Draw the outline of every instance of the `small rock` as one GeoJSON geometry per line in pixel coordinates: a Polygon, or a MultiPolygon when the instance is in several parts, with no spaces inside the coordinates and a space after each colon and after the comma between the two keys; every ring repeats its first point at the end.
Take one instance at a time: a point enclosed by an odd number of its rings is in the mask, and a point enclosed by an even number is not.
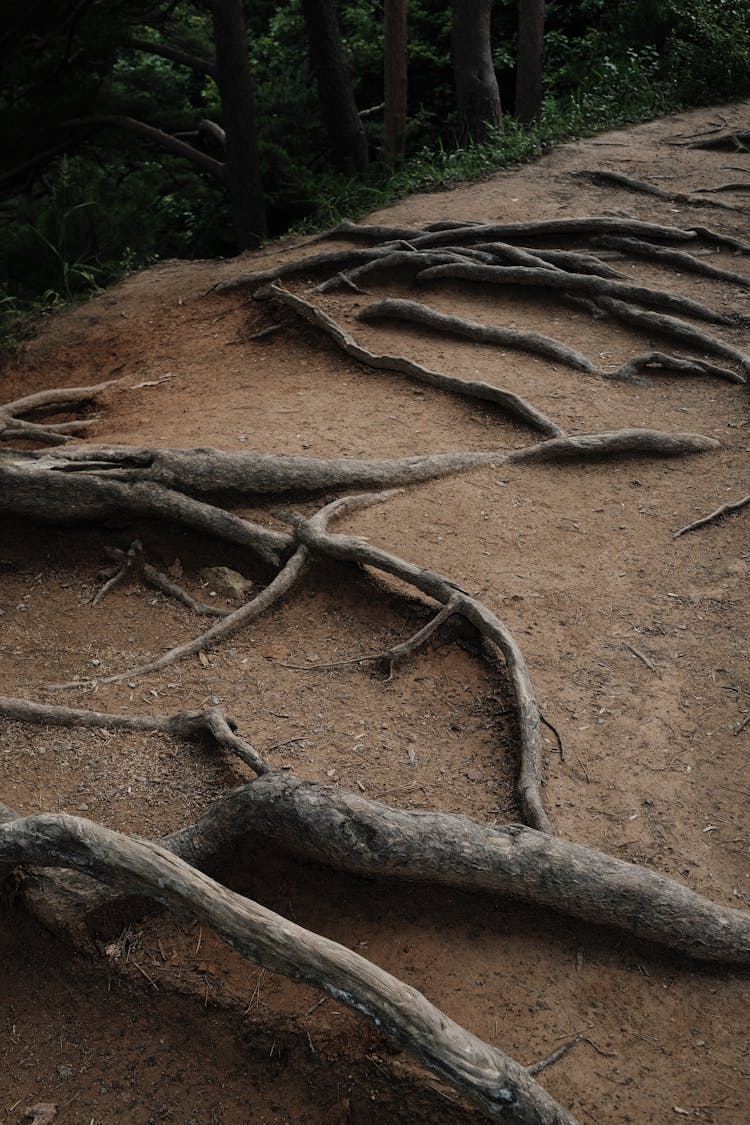
{"type": "Polygon", "coordinates": [[[71,1077],[73,1073],[73,1067],[67,1064],[59,1064],[56,1068],[58,1076],[62,1079],[67,1079],[71,1077]]]}
{"type": "Polygon", "coordinates": [[[238,572],[226,567],[217,566],[202,569],[200,573],[201,577],[208,582],[212,590],[225,598],[237,601],[244,601],[249,593],[253,588],[254,584],[238,572]]]}
{"type": "Polygon", "coordinates": [[[32,1125],[51,1125],[58,1112],[58,1106],[54,1103],[38,1103],[34,1105],[26,1108],[24,1112],[24,1120],[29,1120],[32,1125]]]}
{"type": "Polygon", "coordinates": [[[484,780],[485,775],[481,769],[473,768],[466,771],[466,775],[469,780],[477,782],[484,780]]]}

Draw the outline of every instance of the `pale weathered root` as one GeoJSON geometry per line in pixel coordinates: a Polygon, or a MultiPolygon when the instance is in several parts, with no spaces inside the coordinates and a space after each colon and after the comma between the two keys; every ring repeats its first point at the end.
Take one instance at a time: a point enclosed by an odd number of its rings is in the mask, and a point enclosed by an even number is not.
{"type": "MultiPolygon", "coordinates": [[[[746,372],[750,373],[750,355],[696,327],[678,318],[649,310],[638,308],[624,301],[605,296],[596,297],[597,306],[615,318],[630,326],[636,327],[645,332],[655,332],[688,345],[698,351],[720,356],[739,364],[746,372]]],[[[743,376],[741,381],[746,381],[743,376]]]]}
{"type": "Polygon", "coordinates": [[[367,322],[385,319],[395,319],[415,323],[436,331],[457,335],[477,342],[497,345],[530,352],[592,375],[604,374],[582,354],[550,337],[534,332],[523,332],[497,326],[487,326],[459,317],[443,313],[421,303],[397,298],[386,298],[368,306],[358,314],[359,319],[367,322]]]}
{"type": "Polygon", "coordinates": [[[662,247],[642,240],[609,236],[604,236],[595,240],[596,245],[621,251],[631,256],[653,261],[674,267],[683,272],[689,272],[738,285],[750,289],[750,278],[736,272],[719,268],[687,252],[668,247],[662,247]]]}
{"type": "Polygon", "coordinates": [[[507,455],[506,462],[511,463],[536,463],[605,458],[616,456],[644,455],[649,456],[676,456],[703,452],[720,447],[720,442],[710,437],[688,433],[669,433],[639,429],[624,429],[615,431],[587,434],[569,435],[515,450],[507,455]]]}
{"type": "MultiPolygon", "coordinates": [[[[210,805],[197,821],[158,841],[159,845],[201,870],[217,871],[242,843],[262,851],[281,851],[296,858],[360,876],[448,887],[526,902],[595,924],[610,926],[701,961],[750,966],[750,914],[714,903],[670,878],[591,848],[516,824],[498,826],[485,824],[462,815],[398,809],[330,785],[301,780],[284,771],[264,769],[260,778],[231,791],[210,805]]],[[[128,717],[58,708],[1,698],[0,713],[22,721],[140,730],[162,729],[178,738],[214,737],[212,725],[204,726],[206,716],[226,719],[220,711],[182,713],[169,717],[128,717]]],[[[44,893],[52,904],[48,916],[52,929],[76,932],[80,942],[86,915],[117,899],[117,892],[88,893],[90,882],[62,872],[40,888],[31,874],[24,879],[23,896],[41,914],[44,893]]],[[[0,804],[0,824],[17,815],[0,804]]]]}
{"type": "Polygon", "coordinates": [[[173,523],[245,547],[270,564],[279,565],[279,551],[287,545],[286,537],[214,506],[192,498],[180,492],[143,478],[130,481],[119,480],[107,470],[109,464],[92,446],[69,453],[61,451],[23,453],[19,451],[0,453],[0,514],[11,514],[49,523],[90,523],[119,517],[156,519],[173,523]],[[92,456],[98,457],[98,463],[92,462],[92,456]]]}
{"type": "Polygon", "coordinates": [[[716,324],[729,325],[737,321],[739,317],[714,311],[693,300],[667,292],[628,284],[586,274],[575,274],[557,270],[518,266],[489,266],[478,264],[457,262],[452,264],[433,266],[418,273],[417,280],[421,282],[440,280],[457,280],[503,286],[520,286],[561,291],[565,294],[583,294],[594,298],[609,297],[651,308],[663,309],[716,324]]]}
{"type": "Polygon", "coordinates": [[[290,669],[305,671],[320,671],[366,663],[374,663],[385,672],[385,683],[392,679],[395,664],[418,650],[447,621],[458,614],[460,610],[458,600],[452,599],[420,629],[405,640],[377,653],[366,653],[352,657],[324,663],[292,664],[280,661],[281,666],[290,669]]]}
{"type": "Polygon", "coordinates": [[[360,565],[370,566],[401,579],[444,606],[451,605],[452,612],[461,615],[493,646],[502,653],[510,679],[519,731],[519,767],[516,787],[525,823],[544,831],[551,830],[541,797],[542,771],[542,747],[539,727],[540,719],[533,688],[522,653],[506,626],[485,606],[442,575],[411,563],[355,537],[330,534],[322,527],[300,517],[291,517],[298,540],[311,551],[318,555],[360,565]]]}
{"type": "Polygon", "coordinates": [[[615,371],[608,372],[598,368],[583,355],[552,339],[536,333],[523,333],[497,326],[488,326],[437,311],[423,304],[401,299],[387,298],[367,307],[359,313],[359,319],[366,321],[384,319],[397,319],[416,323],[436,331],[451,333],[477,342],[517,348],[541,355],[598,377],[631,382],[644,371],[662,369],[701,375],[713,375],[737,383],[744,383],[743,377],[731,370],[687,357],[680,357],[658,352],[647,353],[635,357],[615,371]]]}
{"type": "Polygon", "coordinates": [[[194,712],[183,711],[168,715],[131,716],[40,703],[11,697],[0,696],[0,713],[8,719],[40,725],[60,726],[70,728],[89,728],[134,731],[154,731],[166,733],[177,739],[192,741],[207,739],[239,758],[259,776],[271,769],[259,753],[248,743],[236,734],[236,724],[216,707],[194,712]]]}
{"type": "Polygon", "coordinates": [[[397,239],[407,240],[414,248],[421,249],[449,246],[454,248],[460,245],[494,240],[513,241],[524,239],[568,238],[572,236],[587,238],[605,234],[619,234],[629,236],[651,238],[657,241],[678,242],[694,241],[697,237],[695,231],[665,225],[607,216],[585,217],[503,224],[471,224],[434,231],[409,228],[394,228],[345,222],[319,237],[326,238],[352,237],[377,243],[397,239]]]}
{"type": "MultiPolygon", "coordinates": [[[[167,576],[143,560],[141,554],[135,559],[134,566],[130,569],[136,569],[139,575],[145,583],[172,598],[180,602],[192,611],[199,615],[225,618],[230,615],[230,611],[194,598],[182,587],[167,576]]],[[[117,563],[123,564],[126,553],[116,548],[105,547],[105,553],[117,563]]]]}
{"type": "Polygon", "coordinates": [[[649,183],[636,179],[615,171],[601,170],[583,170],[570,173],[574,176],[586,179],[593,183],[608,186],[620,187],[633,192],[645,194],[671,202],[675,202],[684,205],[700,207],[712,206],[719,209],[737,211],[742,209],[720,201],[712,201],[694,198],[689,194],[678,192],[671,192],[649,183]]]}
{"type": "Polygon", "coordinates": [[[681,528],[672,535],[673,540],[702,527],[722,520],[725,516],[739,511],[750,505],[750,495],[748,495],[737,501],[725,503],[708,515],[688,524],[681,528]]]}
{"type": "Polygon", "coordinates": [[[363,250],[354,250],[350,249],[324,252],[299,259],[295,259],[270,269],[242,274],[212,286],[209,292],[230,292],[239,288],[262,285],[284,277],[304,275],[318,270],[331,268],[346,269],[359,265],[389,254],[397,250],[408,250],[412,248],[408,245],[398,240],[387,243],[382,246],[363,250]]]}
{"type": "MultiPolygon", "coordinates": [[[[307,568],[308,552],[303,545],[299,545],[270,583],[253,598],[215,624],[201,635],[170,649],[157,659],[112,675],[48,685],[49,689],[62,690],[88,686],[96,683],[105,684],[157,672],[189,656],[204,652],[259,618],[286,595],[307,568]]],[[[393,496],[394,492],[378,492],[349,497],[333,501],[321,509],[310,521],[312,527],[325,529],[332,518],[378,503],[385,502],[393,496]]]]}
{"type": "Polygon", "coordinates": [[[693,189],[698,193],[702,193],[706,194],[728,192],[750,192],[750,182],[747,181],[743,182],[733,182],[727,183],[713,187],[704,187],[693,189]]]}
{"type": "Polygon", "coordinates": [[[499,260],[514,263],[552,267],[574,273],[587,274],[613,279],[624,280],[627,276],[609,266],[599,258],[593,255],[567,250],[536,249],[532,251],[501,242],[477,244],[477,249],[499,260]]]}
{"type": "Polygon", "coordinates": [[[237,951],[256,964],[314,986],[363,1015],[400,1046],[410,1050],[425,1065],[482,1108],[492,1119],[507,1119],[509,1114],[527,1125],[574,1125],[574,1119],[546,1093],[521,1065],[450,1020],[417,991],[350,950],[312,932],[222,886],[160,846],[118,833],[82,819],[61,814],[43,814],[6,822],[0,826],[0,863],[70,868],[154,900],[180,916],[186,912],[212,928],[237,951]]]}
{"type": "Polygon", "coordinates": [[[348,356],[370,368],[398,373],[458,395],[492,403],[543,433],[557,436],[562,433],[560,427],[531,404],[513,393],[480,381],[467,381],[430,370],[404,357],[376,354],[358,344],[353,337],[322,310],[310,302],[273,284],[257,292],[254,296],[259,299],[271,299],[289,309],[325,333],[348,356]]]}
{"type": "Polygon", "coordinates": [[[607,373],[609,378],[628,381],[638,379],[639,375],[673,371],[687,375],[712,376],[737,384],[742,384],[746,381],[743,376],[731,369],[722,367],[693,357],[681,356],[660,352],[643,353],[633,358],[614,372],[607,373]]]}
{"type": "Polygon", "coordinates": [[[325,293],[346,288],[350,288],[359,293],[367,292],[361,288],[362,283],[372,276],[383,272],[406,271],[416,274],[419,270],[434,266],[472,261],[487,265],[493,261],[492,256],[470,248],[449,248],[433,251],[418,251],[412,247],[408,250],[399,250],[375,257],[354,268],[338,273],[315,287],[315,293],[325,293]]]}
{"type": "Polygon", "coordinates": [[[359,266],[335,274],[315,287],[315,293],[334,293],[339,289],[352,289],[357,293],[364,293],[362,282],[379,273],[405,269],[413,272],[433,266],[448,266],[453,262],[464,262],[478,259],[486,264],[492,261],[489,254],[478,253],[475,258],[472,251],[467,248],[466,253],[448,248],[444,250],[415,250],[412,245],[408,250],[395,250],[364,262],[359,266]]]}
{"type": "Polygon", "coordinates": [[[23,440],[34,441],[49,445],[65,444],[71,436],[79,436],[85,434],[93,423],[94,419],[45,424],[29,421],[26,417],[31,414],[57,412],[82,406],[94,401],[105,390],[117,384],[120,380],[109,380],[96,385],[85,387],[59,388],[33,393],[0,406],[0,441],[23,440]]]}
{"type": "MultiPolygon", "coordinates": [[[[54,524],[77,524],[115,517],[131,520],[145,517],[189,527],[215,538],[249,548],[278,566],[280,558],[290,549],[291,538],[230,514],[223,509],[189,499],[188,493],[207,495],[231,492],[247,495],[298,493],[325,493],[335,489],[403,487],[493,465],[501,465],[512,455],[508,450],[442,453],[387,460],[327,459],[208,449],[161,449],[121,446],[86,446],[61,450],[0,453],[0,515],[14,515],[54,524]]],[[[627,431],[644,434],[642,453],[691,454],[717,447],[716,441],[693,434],[678,449],[666,433],[662,449],[655,449],[659,431],[627,431]]],[[[619,452],[617,436],[602,433],[600,455],[619,452]]],[[[635,440],[628,453],[639,452],[635,440]]]]}
{"type": "Polygon", "coordinates": [[[740,152],[750,152],[750,130],[739,129],[705,139],[687,143],[685,147],[695,149],[718,150],[740,152]]]}

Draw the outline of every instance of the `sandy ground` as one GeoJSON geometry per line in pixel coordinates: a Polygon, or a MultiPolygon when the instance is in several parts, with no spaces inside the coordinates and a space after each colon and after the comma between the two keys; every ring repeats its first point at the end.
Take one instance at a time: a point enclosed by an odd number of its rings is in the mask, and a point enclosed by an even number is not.
{"type": "MultiPolygon", "coordinates": [[[[749,440],[747,388],[708,378],[658,375],[639,385],[604,382],[530,356],[396,325],[364,325],[355,314],[381,295],[415,293],[397,278],[381,278],[367,295],[335,294],[319,301],[363,343],[466,378],[482,378],[523,395],[572,433],[639,425],[712,435],[722,448],[703,457],[488,469],[422,486],[346,521],[346,529],[452,577],[502,616],[523,649],[542,708],[565,739],[565,759],[546,735],[545,798],[556,833],[666,873],[720,903],[748,907],[748,633],[749,515],[745,513],[673,542],[673,530],[747,493],[749,440]]],[[[319,566],[274,614],[199,661],[87,692],[46,693],[49,681],[122,670],[202,631],[205,621],[151,591],[126,585],[92,608],[105,544],[127,545],[138,530],[153,563],[180,567],[191,590],[201,591],[200,568],[221,563],[263,581],[241,555],[165,528],[116,527],[64,533],[8,521],[0,525],[0,692],[107,710],[172,711],[216,701],[273,763],[405,807],[458,811],[501,824],[519,817],[513,794],[514,738],[502,675],[442,635],[385,684],[365,665],[305,672],[285,665],[323,663],[386,647],[425,620],[424,607],[331,566],[319,566]]],[[[137,917],[119,934],[121,957],[89,961],[38,929],[12,900],[0,903],[0,1121],[19,1122],[32,1102],[57,1102],[63,1123],[469,1122],[481,1118],[350,1012],[308,989],[248,966],[204,929],[166,917],[137,917]]],[[[470,1030],[529,1064],[579,1033],[590,1037],[542,1076],[543,1083],[583,1122],[664,1123],[681,1119],[742,1125],[750,1118],[747,976],[678,958],[618,934],[510,902],[359,880],[260,853],[238,863],[230,884],[280,912],[355,949],[414,985],[470,1030]]],[[[3,397],[117,376],[92,435],[93,441],[376,457],[448,450],[517,448],[538,438],[498,412],[353,364],[317,334],[238,291],[226,297],[207,291],[217,281],[318,250],[303,239],[275,244],[241,262],[164,262],[48,323],[4,379],[3,397]],[[280,319],[282,331],[254,336],[280,319]]],[[[721,194],[737,211],[680,205],[576,179],[578,169],[610,168],[678,192],[738,180],[750,156],[689,150],[670,143],[713,126],[718,111],[706,109],[561,147],[540,161],[455,190],[414,196],[370,219],[413,226],[444,218],[506,221],[610,213],[749,236],[748,195],[721,194]]],[[[154,837],[185,823],[244,776],[239,767],[157,737],[34,728],[5,722],[0,741],[0,799],[20,812],[63,810],[154,837]]],[[[662,344],[553,300],[458,284],[426,289],[416,298],[474,320],[545,330],[608,368],[662,344]]],[[[616,265],[638,281],[699,299],[713,307],[750,313],[750,290],[625,259],[616,265]]],[[[710,261],[750,276],[748,259],[724,251],[710,261]]],[[[732,127],[750,127],[750,104],[722,110],[732,127]]],[[[747,330],[717,330],[738,347],[748,347],[747,330]]]]}

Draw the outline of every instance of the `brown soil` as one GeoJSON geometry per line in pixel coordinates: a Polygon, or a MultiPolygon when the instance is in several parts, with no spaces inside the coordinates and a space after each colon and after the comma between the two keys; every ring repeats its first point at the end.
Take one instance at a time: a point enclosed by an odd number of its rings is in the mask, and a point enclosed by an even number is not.
{"type": "MultiPolygon", "coordinates": [[[[672,531],[748,491],[748,391],[716,380],[663,375],[640,385],[607,384],[523,354],[454,341],[411,328],[360,325],[354,314],[370,298],[348,293],[320,300],[360,341],[462,376],[486,379],[524,395],[570,432],[646,425],[715,435],[723,448],[705,457],[486,470],[416,488],[347,521],[346,528],[450,576],[500,614],[524,650],[543,710],[564,736],[565,761],[548,735],[545,795],[556,832],[674,876],[717,902],[748,906],[748,725],[748,541],[748,512],[673,542],[672,531]]],[[[138,530],[150,560],[168,568],[179,558],[187,586],[200,593],[200,568],[223,563],[261,581],[238,554],[163,529],[114,527],[67,534],[6,522],[2,528],[2,692],[101,709],[170,712],[216,700],[271,761],[402,806],[458,811],[499,823],[519,817],[512,793],[513,747],[501,676],[467,648],[440,637],[385,685],[366,665],[306,672],[287,667],[385,648],[424,620],[425,607],[326,565],[271,616],[211,654],[208,667],[193,659],[156,675],[82,691],[43,695],[49,681],[123,670],[205,629],[205,620],[137,585],[121,587],[92,609],[105,544],[126,546],[138,530]]],[[[37,928],[9,901],[0,932],[0,1121],[19,1122],[32,1102],[56,1102],[63,1123],[467,1122],[481,1119],[350,1012],[308,989],[249,966],[205,930],[167,917],[138,917],[107,939],[104,959],[87,960],[37,928]]],[[[747,976],[697,965],[589,925],[487,898],[374,883],[260,854],[238,859],[230,885],[368,957],[413,984],[470,1030],[530,1064],[580,1032],[591,1038],[542,1075],[542,1082],[584,1122],[671,1122],[682,1118],[741,1125],[750,1117],[747,976]]],[[[538,439],[493,411],[356,366],[315,333],[284,319],[282,332],[251,338],[276,318],[269,304],[205,292],[217,281],[306,252],[301,240],[281,242],[240,262],[165,262],[49,323],[4,380],[3,399],[47,387],[93,383],[117,373],[92,441],[233,448],[354,457],[519,446],[538,439]]],[[[572,178],[578,168],[610,168],[679,191],[726,182],[748,157],[670,147],[673,137],[710,128],[717,111],[703,110],[559,148],[537,163],[448,191],[410,198],[372,218],[411,226],[450,217],[508,221],[612,212],[679,225],[703,224],[747,238],[749,213],[679,206],[572,178]]],[[[24,813],[64,810],[153,837],[183,824],[243,775],[238,767],[156,737],[4,725],[0,751],[1,800],[24,813]]],[[[662,345],[553,300],[456,285],[424,292],[429,304],[476,319],[544,330],[613,368],[637,352],[662,345]]],[[[623,265],[634,278],[723,307],[750,312],[748,290],[634,262],[623,265]]],[[[723,110],[732,127],[750,127],[750,104],[723,110]]],[[[750,274],[747,260],[724,252],[711,261],[750,274]]],[[[372,287],[373,299],[404,289],[386,280],[372,287]]],[[[724,337],[748,347],[739,328],[724,337]]]]}

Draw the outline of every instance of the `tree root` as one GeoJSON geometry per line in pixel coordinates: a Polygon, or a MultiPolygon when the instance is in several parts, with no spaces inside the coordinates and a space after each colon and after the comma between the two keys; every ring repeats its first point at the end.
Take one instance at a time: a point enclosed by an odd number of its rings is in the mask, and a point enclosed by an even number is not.
{"type": "Polygon", "coordinates": [[[750,151],[750,130],[743,130],[739,129],[706,139],[689,142],[685,147],[692,149],[721,150],[725,151],[744,152],[750,151]]]}
{"type": "Polygon", "coordinates": [[[0,828],[0,863],[70,868],[156,901],[177,915],[189,914],[214,929],[228,943],[251,962],[312,985],[366,1017],[398,1045],[411,1051],[421,1062],[475,1102],[493,1119],[507,1118],[509,1112],[526,1125],[574,1125],[574,1119],[539,1086],[524,1067],[453,1022],[419,993],[357,954],[302,927],[219,884],[158,845],[118,833],[82,819],[62,814],[42,814],[5,822],[0,828]]]}
{"type": "Polygon", "coordinates": [[[580,274],[589,274],[615,280],[624,280],[627,276],[607,265],[599,257],[569,250],[536,249],[532,252],[506,243],[479,243],[476,248],[496,259],[513,264],[546,266],[580,274]]]}
{"type": "Polygon", "coordinates": [[[397,319],[416,323],[437,331],[451,333],[477,342],[522,349],[565,364],[575,369],[603,378],[632,382],[641,372],[658,368],[688,373],[713,375],[741,384],[745,380],[733,371],[695,359],[656,352],[636,356],[614,372],[607,372],[598,368],[583,355],[552,339],[536,333],[524,333],[511,329],[485,325],[439,312],[423,304],[400,299],[388,298],[366,307],[358,315],[361,320],[397,319]]]}
{"type": "Polygon", "coordinates": [[[620,187],[633,192],[645,194],[668,201],[690,206],[702,207],[711,206],[724,210],[737,211],[742,209],[720,201],[712,201],[694,198],[688,194],[667,191],[655,185],[636,179],[615,171],[599,170],[582,170],[570,173],[574,176],[586,179],[595,184],[620,187]]]}
{"type": "Polygon", "coordinates": [[[110,380],[88,387],[58,388],[28,395],[0,406],[0,441],[20,440],[37,442],[47,445],[60,445],[66,443],[71,437],[85,434],[96,419],[43,424],[27,420],[26,415],[40,413],[57,413],[92,402],[105,390],[117,384],[120,380],[110,380]]]}
{"type": "Polygon", "coordinates": [[[510,241],[525,239],[568,238],[572,236],[587,238],[607,234],[652,238],[657,241],[678,242],[694,241],[697,236],[695,231],[632,219],[604,216],[585,217],[504,224],[475,223],[438,230],[388,227],[344,222],[319,237],[324,238],[360,238],[374,243],[399,239],[407,240],[412,247],[421,250],[447,246],[453,249],[460,245],[497,240],[510,241]]]}
{"type": "MultiPolygon", "coordinates": [[[[300,544],[273,579],[260,593],[196,638],[174,647],[155,660],[108,676],[48,685],[51,690],[63,690],[92,685],[96,683],[104,684],[158,672],[186,657],[200,653],[237,632],[261,616],[281,599],[294,585],[307,567],[308,551],[300,544]]],[[[333,501],[320,510],[310,521],[313,527],[325,529],[330,519],[390,499],[394,492],[380,492],[359,495],[333,501]]]]}
{"type": "Polygon", "coordinates": [[[635,286],[589,275],[573,274],[561,271],[528,267],[510,267],[455,263],[431,267],[420,272],[417,276],[419,282],[433,281],[438,279],[471,281],[485,284],[522,286],[560,290],[566,294],[579,293],[595,297],[610,297],[652,308],[664,309],[716,324],[730,325],[737,322],[738,317],[717,312],[687,298],[641,286],[635,286]]]}
{"type": "Polygon", "coordinates": [[[237,276],[212,286],[208,292],[230,292],[240,288],[263,285],[283,277],[298,276],[333,267],[346,269],[369,262],[398,250],[411,249],[409,245],[397,240],[378,247],[362,250],[350,249],[324,252],[299,259],[295,259],[268,270],[255,271],[237,276]]]}
{"type": "MultiPolygon", "coordinates": [[[[750,373],[750,355],[678,318],[655,312],[634,307],[626,302],[605,296],[596,298],[596,304],[603,310],[624,323],[650,333],[655,332],[686,344],[701,352],[717,355],[739,364],[746,372],[750,373]]],[[[746,382],[744,375],[735,381],[746,382]]]]}
{"type": "MultiPolygon", "coordinates": [[[[224,618],[228,616],[231,611],[197,600],[178,584],[146,562],[141,556],[136,559],[135,568],[145,583],[172,598],[180,602],[196,614],[224,618]]],[[[121,563],[125,560],[125,553],[118,549],[105,547],[106,554],[116,562],[121,563]]]]}
{"type": "Polygon", "coordinates": [[[596,239],[596,245],[622,251],[628,255],[654,261],[675,267],[681,271],[685,271],[738,285],[750,289],[750,278],[736,272],[722,269],[702,260],[687,252],[666,247],[662,247],[640,240],[607,236],[596,239]]]}
{"type": "Polygon", "coordinates": [[[361,346],[339,325],[322,310],[308,301],[274,284],[256,292],[255,299],[273,299],[326,333],[346,355],[371,368],[404,374],[420,382],[435,386],[454,394],[492,403],[543,433],[557,436],[563,432],[554,422],[521,397],[493,385],[477,381],[467,381],[430,370],[415,362],[402,357],[376,354],[361,346]]]}
{"type": "Polygon", "coordinates": [[[672,539],[674,540],[685,534],[698,529],[702,527],[722,520],[724,516],[741,510],[750,505],[750,495],[748,495],[737,501],[725,503],[708,515],[684,526],[672,535],[672,539]]]}
{"type": "MultiPolygon", "coordinates": [[[[670,878],[589,847],[516,824],[492,826],[462,815],[397,809],[328,784],[302,780],[282,770],[271,770],[262,759],[252,766],[261,776],[214,801],[197,821],[158,841],[160,846],[201,870],[214,871],[245,842],[264,851],[279,850],[298,859],[368,878],[404,881],[508,897],[599,925],[610,926],[702,961],[750,966],[750,914],[714,903],[670,878]]],[[[122,716],[57,707],[0,696],[0,714],[19,721],[128,730],[161,730],[178,739],[207,739],[235,754],[248,746],[234,732],[234,724],[217,709],[166,716],[122,716]]],[[[59,911],[54,929],[74,928],[92,911],[118,895],[106,889],[87,902],[79,896],[83,881],[61,873],[57,877],[59,911]]],[[[0,823],[13,819],[16,814],[0,805],[0,823]]],[[[36,882],[31,874],[25,878],[23,895],[36,882]]]]}
{"type": "Polygon", "coordinates": [[[449,248],[433,251],[419,251],[413,248],[391,252],[372,259],[352,269],[340,272],[316,286],[314,292],[325,293],[349,287],[359,293],[366,292],[361,287],[361,283],[373,275],[387,271],[406,270],[416,274],[419,270],[439,265],[447,265],[456,263],[477,262],[490,265],[493,260],[492,255],[468,248],[449,248]]]}

